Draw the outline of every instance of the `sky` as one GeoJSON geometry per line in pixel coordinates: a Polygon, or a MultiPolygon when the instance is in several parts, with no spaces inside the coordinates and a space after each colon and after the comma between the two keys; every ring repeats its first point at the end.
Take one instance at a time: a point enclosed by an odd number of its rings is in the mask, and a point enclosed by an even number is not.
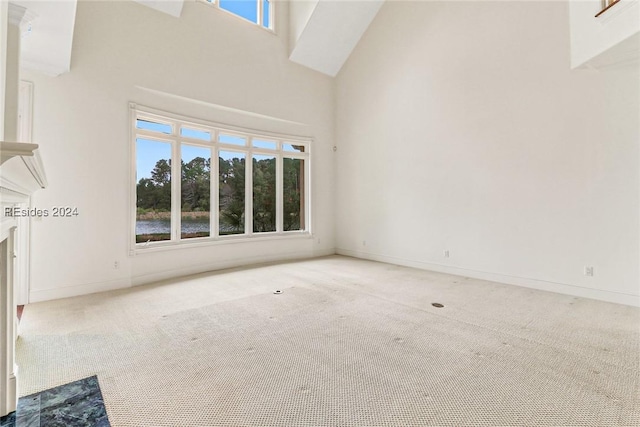
{"type": "MultiPolygon", "coordinates": [[[[171,143],[139,137],[136,140],[136,182],[143,178],[151,178],[151,172],[159,160],[164,159],[169,160],[172,156],[171,143]]],[[[196,157],[211,158],[211,149],[187,144],[182,141],[181,146],[182,160],[186,163],[196,157]]],[[[157,132],[161,134],[170,135],[174,134],[173,125],[137,119],[136,128],[157,132]]],[[[180,130],[180,136],[210,142],[212,138],[211,132],[182,126],[180,130]]],[[[247,137],[219,133],[217,141],[230,145],[236,145],[240,147],[247,147],[247,137]]],[[[277,141],[253,139],[252,144],[255,148],[277,149],[277,141]]],[[[219,157],[228,160],[232,158],[243,158],[247,155],[227,149],[219,152],[219,157]]],[[[282,150],[291,152],[302,151],[298,145],[283,143],[282,150]]],[[[242,4],[246,1],[241,0],[242,4]]]]}
{"type": "MultiPolygon", "coordinates": [[[[171,159],[171,143],[141,138],[136,138],[136,183],[142,178],[151,178],[151,172],[159,159],[171,159]]],[[[194,146],[182,143],[181,150],[182,160],[186,163],[197,157],[202,157],[206,159],[211,158],[211,149],[209,148],[194,146]]],[[[230,151],[220,151],[218,156],[226,160],[233,158],[244,158],[246,154],[230,151]]]]}
{"type": "MultiPolygon", "coordinates": [[[[159,159],[171,159],[171,143],[141,138],[136,138],[136,183],[142,178],[150,178],[153,169],[159,159]]],[[[206,148],[181,144],[181,153],[183,162],[188,162],[196,157],[202,157],[206,159],[211,158],[211,150],[206,148]]],[[[169,135],[173,133],[171,125],[146,121],[144,120],[137,120],[137,128],[155,131],[169,135]]],[[[182,127],[179,133],[183,136],[206,141],[211,141],[211,134],[206,131],[182,127]]]]}
{"type": "MultiPolygon", "coordinates": [[[[253,22],[257,23],[257,4],[256,0],[219,0],[219,7],[253,22]]],[[[268,0],[261,0],[264,10],[262,26],[269,28],[269,9],[270,5],[268,0]]]]}
{"type": "MultiPolygon", "coordinates": [[[[150,178],[153,169],[159,159],[171,159],[171,144],[142,138],[136,138],[136,183],[142,178],[150,178]]],[[[219,0],[219,7],[253,22],[257,22],[257,0],[219,0]]],[[[210,150],[200,147],[195,147],[182,144],[181,148],[183,161],[187,162],[198,156],[210,159],[210,150]]],[[[137,128],[160,132],[168,135],[172,133],[171,125],[150,122],[142,120],[137,120],[137,128]]],[[[194,129],[182,128],[180,135],[206,141],[212,140],[209,132],[194,129]]],[[[227,135],[219,135],[219,141],[223,143],[246,146],[246,142],[244,138],[227,135]]],[[[262,26],[269,28],[269,11],[270,5],[268,0],[261,0],[264,10],[262,26]]],[[[276,143],[269,141],[254,141],[254,147],[276,149],[276,143]]],[[[234,157],[245,156],[240,153],[236,153],[229,151],[222,151],[218,154],[224,159],[228,160],[234,157]]]]}
{"type": "Polygon", "coordinates": [[[151,178],[151,171],[159,159],[171,159],[171,144],[163,142],[149,140],[141,138],[136,138],[136,182],[139,182],[141,178],[151,178]]]}
{"type": "Polygon", "coordinates": [[[254,0],[219,0],[219,7],[235,14],[245,18],[253,22],[257,22],[257,2],[254,0]]]}

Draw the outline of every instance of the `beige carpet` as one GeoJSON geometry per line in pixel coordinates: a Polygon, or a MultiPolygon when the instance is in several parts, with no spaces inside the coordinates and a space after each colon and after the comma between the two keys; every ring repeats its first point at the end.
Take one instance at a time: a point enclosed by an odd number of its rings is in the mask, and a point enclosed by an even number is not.
{"type": "Polygon", "coordinates": [[[97,374],[112,426],[425,426],[430,425],[467,426],[523,425],[640,426],[639,334],[640,311],[636,308],[337,256],[326,258],[205,274],[156,285],[30,305],[24,309],[17,357],[20,368],[20,395],[26,394],[97,374]],[[444,303],[445,308],[433,308],[432,302],[444,303]]]}

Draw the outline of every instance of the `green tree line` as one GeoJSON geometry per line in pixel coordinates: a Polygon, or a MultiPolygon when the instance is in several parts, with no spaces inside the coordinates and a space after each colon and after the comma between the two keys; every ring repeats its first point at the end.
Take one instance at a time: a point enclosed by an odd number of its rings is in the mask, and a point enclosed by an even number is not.
{"type": "MultiPolygon", "coordinates": [[[[245,158],[236,157],[226,160],[219,157],[219,201],[221,234],[243,233],[245,218],[245,158]]],[[[275,158],[257,159],[253,158],[253,232],[276,231],[276,177],[275,158]]],[[[210,197],[211,160],[199,156],[187,162],[181,161],[181,212],[209,212],[211,208],[210,197]]],[[[141,178],[137,184],[137,207],[139,213],[171,211],[171,160],[159,159],[151,172],[150,178],[141,178]]],[[[301,160],[284,158],[283,195],[284,230],[296,230],[301,228],[301,199],[303,199],[303,179],[304,171],[301,160]]]]}

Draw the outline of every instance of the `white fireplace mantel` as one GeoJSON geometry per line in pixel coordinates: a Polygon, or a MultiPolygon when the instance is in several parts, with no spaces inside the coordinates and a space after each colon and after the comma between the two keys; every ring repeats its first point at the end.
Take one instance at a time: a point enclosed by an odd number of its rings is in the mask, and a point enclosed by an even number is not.
{"type": "Polygon", "coordinates": [[[18,142],[14,142],[0,141],[0,156],[1,158],[0,165],[3,164],[8,160],[16,156],[34,156],[34,151],[38,148],[37,144],[18,142]]]}
{"type": "Polygon", "coordinates": [[[5,415],[16,410],[17,394],[17,376],[18,368],[15,363],[15,344],[17,336],[16,309],[16,293],[20,291],[20,284],[27,283],[23,273],[29,269],[29,219],[6,214],[5,209],[18,206],[29,207],[32,193],[47,186],[47,181],[39,154],[38,144],[0,141],[0,362],[0,415],[5,415]]]}
{"type": "Polygon", "coordinates": [[[0,141],[0,187],[4,187],[25,194],[29,194],[36,190],[47,186],[47,181],[37,144],[29,143],[0,141]]]}

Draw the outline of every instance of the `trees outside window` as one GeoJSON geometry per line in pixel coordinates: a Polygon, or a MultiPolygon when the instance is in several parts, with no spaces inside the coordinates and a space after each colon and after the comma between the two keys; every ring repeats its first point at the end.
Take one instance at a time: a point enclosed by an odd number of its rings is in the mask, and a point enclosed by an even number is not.
{"type": "Polygon", "coordinates": [[[256,237],[308,231],[308,170],[310,141],[256,134],[252,131],[228,130],[212,124],[194,123],[189,119],[133,108],[133,150],[135,158],[135,245],[143,247],[192,241],[214,241],[229,238],[256,237]]]}

